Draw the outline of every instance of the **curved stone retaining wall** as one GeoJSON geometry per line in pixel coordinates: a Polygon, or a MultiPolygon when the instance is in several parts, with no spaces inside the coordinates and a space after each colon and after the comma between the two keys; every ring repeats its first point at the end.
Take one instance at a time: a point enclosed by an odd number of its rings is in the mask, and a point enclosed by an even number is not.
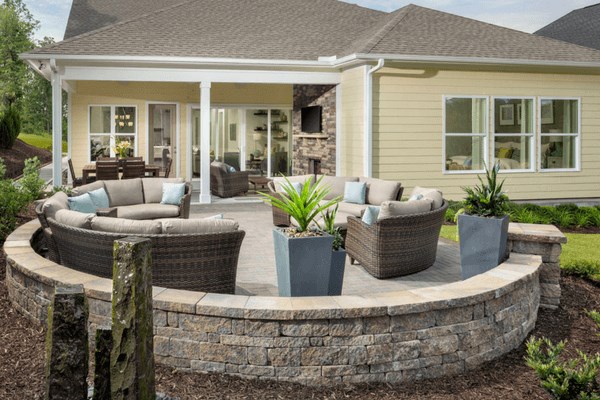
{"type": "MultiPolygon", "coordinates": [[[[507,261],[495,269],[466,281],[436,287],[361,296],[290,298],[209,294],[154,287],[155,355],[157,362],[195,371],[224,373],[253,378],[296,381],[312,385],[351,382],[400,382],[460,373],[474,368],[519,346],[535,325],[540,298],[539,272],[542,261],[539,256],[512,253],[507,261]]],[[[36,221],[17,229],[6,241],[7,265],[7,284],[14,307],[35,321],[44,323],[51,294],[57,284],[83,283],[89,300],[91,329],[101,325],[110,325],[111,281],[68,269],[44,259],[33,251],[29,241],[40,228],[36,221]]]]}

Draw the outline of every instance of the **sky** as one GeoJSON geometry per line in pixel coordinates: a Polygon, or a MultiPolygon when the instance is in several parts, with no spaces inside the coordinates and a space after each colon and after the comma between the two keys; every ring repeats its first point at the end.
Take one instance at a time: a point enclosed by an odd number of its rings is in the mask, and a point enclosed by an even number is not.
{"type": "MultiPolygon", "coordinates": [[[[408,0],[345,0],[346,2],[384,11],[393,11],[410,3],[510,28],[532,33],[573,10],[600,2],[600,0],[408,0]]],[[[64,32],[72,0],[23,0],[33,15],[40,23],[40,28],[35,35],[35,39],[41,39],[46,36],[52,37],[57,41],[62,39],[64,32]]]]}

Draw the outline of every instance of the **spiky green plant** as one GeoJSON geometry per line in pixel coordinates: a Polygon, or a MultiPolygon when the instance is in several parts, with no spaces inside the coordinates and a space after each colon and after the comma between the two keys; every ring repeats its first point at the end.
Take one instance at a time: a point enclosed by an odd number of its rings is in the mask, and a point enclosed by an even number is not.
{"type": "Polygon", "coordinates": [[[319,227],[326,232],[334,237],[332,246],[333,250],[338,250],[342,247],[343,243],[343,237],[340,231],[340,227],[335,227],[335,219],[337,212],[338,208],[338,204],[336,204],[334,209],[328,208],[322,215],[322,220],[325,227],[319,227]]]}
{"type": "Polygon", "coordinates": [[[501,164],[497,163],[490,171],[486,166],[486,179],[485,183],[479,175],[478,177],[480,184],[473,188],[467,187],[462,188],[466,194],[464,202],[464,210],[466,214],[487,217],[501,217],[506,215],[508,197],[502,190],[504,180],[498,183],[497,176],[501,164]]]}
{"type": "Polygon", "coordinates": [[[281,184],[283,191],[282,196],[275,196],[261,192],[260,194],[269,203],[285,212],[295,219],[297,226],[296,230],[299,232],[304,232],[308,231],[311,224],[321,213],[330,207],[337,204],[340,200],[340,196],[321,204],[321,202],[329,192],[329,188],[321,185],[323,177],[319,178],[315,184],[311,184],[311,180],[306,180],[302,186],[300,192],[297,191],[287,177],[284,177],[285,182],[281,184]]]}

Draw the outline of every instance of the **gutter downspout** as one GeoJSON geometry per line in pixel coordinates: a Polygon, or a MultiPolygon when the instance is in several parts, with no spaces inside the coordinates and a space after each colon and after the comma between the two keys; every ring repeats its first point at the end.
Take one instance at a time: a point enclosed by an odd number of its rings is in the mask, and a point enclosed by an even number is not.
{"type": "Polygon", "coordinates": [[[364,144],[363,142],[364,149],[363,158],[364,162],[363,167],[363,175],[366,177],[372,177],[372,150],[373,146],[372,139],[373,133],[372,129],[373,115],[373,95],[372,91],[373,79],[373,74],[384,67],[384,59],[382,58],[378,60],[377,65],[373,67],[366,66],[365,80],[364,85],[365,90],[364,95],[364,144]]]}

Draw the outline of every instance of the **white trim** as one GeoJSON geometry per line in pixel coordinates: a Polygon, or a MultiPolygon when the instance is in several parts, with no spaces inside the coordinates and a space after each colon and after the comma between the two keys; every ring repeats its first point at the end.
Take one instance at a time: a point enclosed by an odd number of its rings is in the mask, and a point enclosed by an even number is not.
{"type": "Polygon", "coordinates": [[[296,84],[338,84],[341,80],[341,72],[312,72],[257,70],[240,70],[220,69],[216,70],[196,69],[152,68],[114,67],[110,66],[98,67],[66,66],[63,79],[81,81],[93,80],[98,81],[120,81],[145,82],[149,81],[164,82],[188,82],[210,81],[216,83],[257,83],[296,84]]]}
{"type": "Polygon", "coordinates": [[[540,96],[538,99],[539,118],[537,128],[539,133],[538,148],[539,156],[538,167],[539,173],[566,172],[581,172],[581,111],[582,97],[540,96]],[[543,100],[572,100],[577,101],[577,127],[578,133],[542,133],[541,112],[541,104],[543,100]],[[576,159],[575,168],[542,168],[542,151],[541,153],[542,139],[545,136],[575,137],[575,153],[576,159]]]}
{"type": "Polygon", "coordinates": [[[429,63],[452,64],[508,65],[525,66],[541,66],[595,68],[600,68],[600,62],[587,62],[547,60],[476,57],[447,56],[407,55],[402,55],[385,53],[375,54],[356,53],[339,58],[329,57],[318,57],[317,61],[312,60],[260,59],[243,59],[211,57],[185,57],[151,56],[94,55],[50,54],[23,53],[20,58],[27,61],[37,69],[34,62],[52,59],[63,61],[73,61],[131,63],[169,65],[209,65],[216,66],[225,65],[248,66],[268,66],[308,68],[338,68],[352,63],[382,59],[389,61],[395,61],[411,63],[425,62],[429,63]]]}
{"type": "Polygon", "coordinates": [[[211,102],[211,87],[212,85],[210,81],[202,81],[199,86],[200,86],[200,158],[201,162],[200,169],[201,188],[199,200],[201,204],[211,204],[210,181],[210,134],[211,128],[210,124],[211,102]]]}
{"type": "Polygon", "coordinates": [[[446,170],[446,137],[484,137],[484,153],[482,158],[483,160],[484,167],[488,165],[489,155],[489,144],[490,114],[489,109],[490,105],[489,96],[473,95],[442,95],[442,175],[476,174],[485,173],[485,169],[479,170],[446,170]],[[446,100],[450,98],[484,99],[486,101],[485,114],[485,122],[486,132],[480,133],[446,133],[446,100]]]}
{"type": "Polygon", "coordinates": [[[150,131],[149,133],[150,120],[149,109],[150,105],[175,105],[176,111],[175,117],[176,119],[175,144],[175,148],[173,150],[172,158],[175,162],[175,176],[180,178],[180,153],[181,149],[180,144],[180,102],[164,101],[145,101],[146,107],[145,106],[146,117],[146,158],[149,160],[154,159],[153,154],[150,158],[149,139],[150,131]]]}
{"type": "Polygon", "coordinates": [[[373,138],[373,74],[384,67],[384,60],[379,58],[377,66],[372,67],[368,65],[365,66],[364,87],[364,119],[363,156],[363,175],[366,177],[372,177],[373,164],[372,160],[373,138]]]}
{"type": "MultiPolygon", "coordinates": [[[[518,137],[529,136],[529,151],[530,169],[500,169],[499,172],[503,174],[520,173],[530,173],[535,172],[536,160],[535,144],[536,140],[536,122],[537,113],[536,100],[535,96],[492,96],[490,101],[491,113],[490,125],[491,139],[489,142],[491,159],[491,165],[495,166],[496,162],[495,151],[495,138],[498,136],[507,137],[518,137]],[[531,133],[509,133],[497,134],[495,125],[496,121],[495,104],[495,99],[518,100],[531,100],[533,113],[532,117],[533,124],[531,133]]],[[[515,122],[518,122],[517,118],[516,109],[514,114],[515,122]]]]}
{"type": "Polygon", "coordinates": [[[336,161],[336,176],[341,176],[341,158],[342,150],[341,152],[343,130],[342,129],[342,85],[339,83],[336,87],[336,149],[335,153],[336,161]]]}

